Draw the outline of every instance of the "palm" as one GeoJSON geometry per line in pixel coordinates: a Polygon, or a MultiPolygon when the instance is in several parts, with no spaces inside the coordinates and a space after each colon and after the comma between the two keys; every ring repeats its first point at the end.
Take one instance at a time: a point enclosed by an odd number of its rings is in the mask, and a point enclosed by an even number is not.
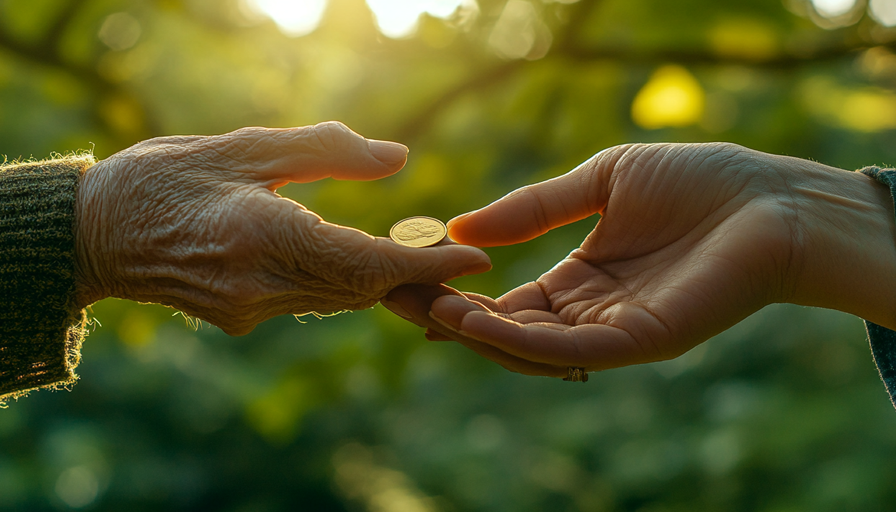
{"type": "Polygon", "coordinates": [[[677,355],[704,339],[727,328],[770,301],[780,292],[780,272],[788,257],[777,248],[790,246],[779,243],[792,235],[784,210],[764,189],[750,185],[756,174],[744,165],[747,159],[728,146],[712,146],[699,153],[689,152],[687,160],[675,154],[682,146],[653,149],[660,155],[638,154],[638,165],[623,166],[601,221],[576,252],[537,281],[561,322],[568,325],[601,324],[618,328],[639,345],[648,361],[677,355]]]}
{"type": "MultiPolygon", "coordinates": [[[[514,370],[529,373],[562,375],[568,365],[594,370],[675,357],[785,294],[782,276],[790,257],[791,224],[785,206],[766,184],[775,177],[767,174],[753,153],[730,145],[657,145],[633,147],[604,158],[601,168],[583,177],[572,174],[559,178],[555,187],[544,187],[533,202],[534,191],[518,191],[452,226],[452,234],[459,242],[477,245],[502,245],[530,239],[550,229],[597,211],[603,217],[579,248],[534,282],[522,286],[495,300],[476,295],[467,296],[502,317],[481,313],[471,314],[477,305],[455,298],[437,299],[432,304],[433,313],[462,329],[466,344],[514,370]],[[569,197],[571,188],[590,190],[581,201],[569,197]],[[529,216],[522,204],[539,205],[529,216]]],[[[459,337],[437,324],[435,329],[455,339],[459,337]]]]}

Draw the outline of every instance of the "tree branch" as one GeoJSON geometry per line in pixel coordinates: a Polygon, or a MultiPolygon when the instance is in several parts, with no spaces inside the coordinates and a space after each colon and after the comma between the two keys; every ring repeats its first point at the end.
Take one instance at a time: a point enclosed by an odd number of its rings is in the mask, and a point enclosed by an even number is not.
{"type": "MultiPolygon", "coordinates": [[[[761,69],[787,70],[814,63],[834,61],[856,55],[860,52],[875,47],[884,47],[896,52],[896,41],[881,45],[864,44],[852,45],[831,45],[817,48],[802,54],[781,54],[763,59],[751,58],[745,55],[724,55],[704,49],[698,50],[641,50],[630,48],[595,47],[591,48],[575,45],[573,35],[563,38],[564,44],[556,45],[547,56],[566,58],[578,63],[598,61],[613,61],[628,64],[647,64],[676,63],[691,65],[740,65],[761,69]]],[[[490,70],[477,74],[447,90],[397,130],[401,140],[409,140],[423,132],[434,120],[456,100],[466,94],[495,84],[511,77],[517,72],[525,68],[528,62],[523,59],[504,63],[490,70]]],[[[600,2],[596,0],[588,6],[593,7],[600,2]]]]}
{"type": "Polygon", "coordinates": [[[512,75],[528,62],[523,60],[517,60],[504,63],[484,72],[476,74],[468,80],[460,83],[445,92],[428,106],[418,111],[418,113],[400,127],[396,133],[400,140],[410,140],[426,129],[435,117],[443,110],[466,93],[480,89],[501,81],[512,75]]]}
{"type": "MultiPolygon", "coordinates": [[[[99,113],[101,99],[116,94],[128,95],[126,91],[119,85],[102,76],[93,64],[84,65],[69,61],[63,57],[60,46],[63,37],[80,10],[87,4],[87,0],[69,0],[59,11],[42,38],[34,43],[27,43],[16,38],[0,26],[0,50],[5,50],[18,58],[39,66],[66,72],[85,85],[93,92],[94,116],[97,123],[121,146],[132,144],[133,140],[118,133],[99,113]]],[[[156,133],[155,124],[148,112],[144,110],[145,117],[143,129],[144,135],[151,136],[156,133]]]]}
{"type": "Polygon", "coordinates": [[[44,37],[40,45],[42,49],[48,52],[54,53],[58,52],[58,46],[62,38],[76,15],[87,2],[87,0],[69,0],[60,10],[57,14],[55,19],[45,33],[44,37]]]}
{"type": "Polygon", "coordinates": [[[566,7],[570,10],[567,14],[569,20],[557,36],[554,43],[553,50],[562,52],[567,48],[576,44],[578,37],[585,25],[590,20],[593,13],[603,2],[603,0],[578,0],[580,1],[566,7]]]}
{"type": "Polygon", "coordinates": [[[893,44],[887,45],[848,45],[821,47],[802,54],[781,54],[766,58],[757,58],[746,55],[726,55],[706,50],[666,50],[648,51],[625,48],[596,47],[592,48],[578,47],[567,48],[561,55],[577,62],[604,61],[615,61],[634,64],[658,64],[666,62],[695,65],[741,65],[759,69],[788,69],[814,63],[827,62],[849,57],[873,47],[884,46],[892,48],[893,44]]]}
{"type": "Polygon", "coordinates": [[[33,44],[24,43],[14,37],[7,31],[0,27],[0,49],[4,49],[17,56],[38,65],[62,70],[93,87],[102,91],[116,88],[113,84],[100,75],[94,68],[71,63],[61,57],[58,46],[59,40],[67,27],[76,10],[86,2],[82,0],[72,0],[65,7],[50,29],[41,40],[33,44]]]}

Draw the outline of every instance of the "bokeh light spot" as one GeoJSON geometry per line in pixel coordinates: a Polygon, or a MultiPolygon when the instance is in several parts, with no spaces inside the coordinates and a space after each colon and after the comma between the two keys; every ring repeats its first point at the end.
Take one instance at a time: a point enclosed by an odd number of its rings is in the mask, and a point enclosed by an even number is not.
{"type": "Polygon", "coordinates": [[[874,87],[850,88],[839,85],[832,80],[821,77],[816,77],[806,81],[800,88],[799,96],[808,111],[832,125],[859,132],[877,132],[896,128],[896,94],[888,90],[874,87]]]}
{"type": "Polygon", "coordinates": [[[253,12],[270,18],[284,34],[293,37],[306,35],[314,31],[319,25],[327,6],[327,0],[245,0],[245,5],[253,12]]]}
{"type": "Polygon", "coordinates": [[[388,37],[399,38],[411,35],[416,29],[419,17],[424,12],[419,8],[421,3],[413,0],[368,0],[368,4],[374,14],[378,26],[381,32],[388,37]]]}
{"type": "Polygon", "coordinates": [[[436,507],[436,503],[414,486],[413,481],[405,474],[399,471],[384,467],[377,463],[371,450],[357,443],[350,443],[336,451],[333,456],[333,464],[335,468],[334,480],[345,497],[365,505],[366,510],[382,512],[435,512],[442,507],[436,507]]]}
{"type": "Polygon", "coordinates": [[[400,38],[407,37],[415,33],[421,16],[425,14],[442,19],[448,19],[460,11],[473,12],[478,12],[478,4],[473,0],[367,0],[367,4],[373,13],[380,32],[391,38],[400,38]]]}
{"type": "Polygon", "coordinates": [[[857,0],[812,0],[812,3],[816,11],[821,15],[828,18],[835,18],[849,13],[855,6],[857,0]]]}
{"type": "Polygon", "coordinates": [[[112,95],[102,101],[98,110],[101,117],[108,125],[119,132],[134,135],[139,133],[145,121],[142,107],[133,97],[118,95],[112,95]]]}
{"type": "Polygon", "coordinates": [[[270,442],[275,445],[284,445],[291,441],[297,433],[304,415],[314,406],[315,401],[307,381],[296,377],[285,379],[277,383],[266,395],[260,396],[253,402],[248,405],[246,411],[248,423],[270,442]]]}
{"type": "Polygon", "coordinates": [[[104,21],[98,33],[99,39],[112,50],[119,51],[125,50],[134,46],[138,40],[142,31],[141,26],[138,20],[128,13],[120,12],[108,16],[104,21]]]}
{"type": "Polygon", "coordinates": [[[870,0],[869,5],[869,11],[872,17],[881,24],[888,27],[896,26],[896,0],[870,0]]]}
{"type": "Polygon", "coordinates": [[[646,129],[656,129],[664,127],[678,127],[690,125],[699,121],[703,114],[705,102],[705,93],[701,85],[685,68],[675,65],[668,65],[657,70],[635,97],[632,107],[632,117],[635,123],[646,129]]]}
{"type": "Polygon", "coordinates": [[[870,132],[886,130],[896,127],[896,97],[888,91],[868,89],[851,92],[845,95],[840,113],[840,119],[844,125],[857,131],[870,132]]]}
{"type": "Polygon", "coordinates": [[[498,53],[507,58],[514,59],[523,58],[530,52],[536,41],[536,24],[538,20],[537,14],[533,5],[526,0],[509,0],[505,6],[489,38],[489,43],[498,53]]]}
{"type": "Polygon", "coordinates": [[[155,336],[156,326],[155,322],[141,309],[132,309],[120,323],[117,332],[119,339],[127,346],[134,348],[140,348],[149,344],[155,336]]]}
{"type": "Polygon", "coordinates": [[[67,469],[61,473],[56,482],[55,489],[56,493],[62,501],[72,508],[82,508],[88,506],[96,500],[99,492],[99,483],[95,474],[88,468],[84,466],[75,466],[67,469]]]}

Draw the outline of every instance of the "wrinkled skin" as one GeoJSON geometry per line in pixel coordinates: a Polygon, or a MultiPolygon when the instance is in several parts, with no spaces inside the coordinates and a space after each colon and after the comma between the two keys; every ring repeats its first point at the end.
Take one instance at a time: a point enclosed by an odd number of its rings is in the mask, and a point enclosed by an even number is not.
{"type": "Polygon", "coordinates": [[[246,128],[220,136],[165,137],[142,142],[94,165],[82,178],[77,204],[78,276],[78,302],[81,307],[108,296],[169,305],[218,326],[231,335],[244,335],[265,319],[282,314],[325,313],[371,307],[391,289],[403,283],[439,283],[461,275],[489,270],[489,258],[478,249],[457,245],[413,249],[345,227],[328,223],[301,205],[278,195],[275,189],[289,182],[308,182],[326,178],[361,180],[377,179],[397,172],[406,162],[407,149],[399,144],[365,139],[337,122],[289,129],[246,128]]]}
{"type": "Polygon", "coordinates": [[[892,276],[896,273],[893,210],[887,191],[862,174],[842,171],[804,160],[768,155],[730,144],[661,144],[624,146],[608,149],[564,176],[518,190],[480,210],[450,221],[450,237],[462,243],[479,246],[513,245],[537,237],[550,229],[600,212],[600,221],[582,244],[548,272],[496,299],[470,293],[464,295],[446,286],[405,285],[389,294],[383,304],[428,330],[427,337],[434,340],[454,339],[515,372],[565,378],[569,367],[582,367],[590,371],[674,358],[768,304],[786,302],[836,308],[896,326],[892,276]]]}

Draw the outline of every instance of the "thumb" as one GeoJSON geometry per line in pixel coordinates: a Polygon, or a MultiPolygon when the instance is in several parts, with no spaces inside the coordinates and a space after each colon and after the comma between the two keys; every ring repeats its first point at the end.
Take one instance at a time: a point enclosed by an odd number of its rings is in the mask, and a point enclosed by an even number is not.
{"type": "Polygon", "coordinates": [[[605,150],[566,174],[549,180],[520,188],[483,208],[457,217],[448,222],[449,236],[458,243],[482,247],[507,245],[525,242],[541,235],[552,229],[577,221],[604,210],[609,199],[613,172],[626,147],[620,146],[605,150]]]}
{"type": "Polygon", "coordinates": [[[310,182],[329,177],[342,180],[374,180],[391,175],[399,171],[406,162],[408,150],[404,145],[393,142],[366,139],[339,122],[332,121],[310,126],[282,129],[252,127],[211,138],[217,153],[229,159],[238,179],[262,184],[269,188],[275,188],[289,182],[310,182]]]}
{"type": "Polygon", "coordinates": [[[434,284],[442,283],[462,276],[486,272],[492,268],[490,257],[478,248],[455,244],[444,244],[423,248],[411,248],[402,246],[389,239],[377,239],[379,253],[383,262],[388,264],[393,269],[392,278],[396,281],[390,284],[390,289],[397,285],[409,283],[434,284]]]}
{"type": "Polygon", "coordinates": [[[302,268],[314,268],[315,274],[332,283],[344,283],[350,288],[375,295],[405,283],[436,284],[466,275],[481,273],[492,269],[488,255],[478,248],[455,244],[438,245],[422,248],[413,248],[400,245],[387,238],[378,238],[353,228],[329,223],[308,212],[295,210],[297,222],[293,223],[297,231],[289,237],[294,240],[306,240],[307,244],[296,254],[301,254],[305,263],[302,268]]]}

